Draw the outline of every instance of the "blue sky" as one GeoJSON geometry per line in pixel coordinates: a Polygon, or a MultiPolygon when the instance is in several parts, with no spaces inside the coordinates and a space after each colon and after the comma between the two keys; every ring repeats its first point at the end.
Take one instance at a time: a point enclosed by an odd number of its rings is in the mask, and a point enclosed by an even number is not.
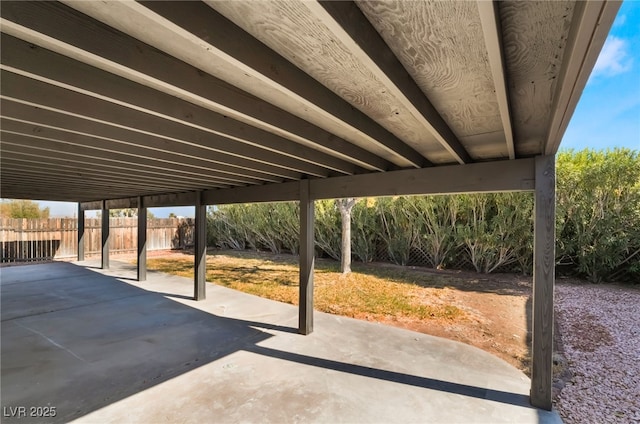
{"type": "MultiPolygon", "coordinates": [[[[581,149],[585,148],[602,149],[617,147],[640,149],[640,47],[640,1],[627,0],[622,5],[609,35],[568,127],[561,144],[561,149],[581,149]]],[[[50,207],[51,216],[74,216],[77,207],[75,203],[52,202],[40,202],[43,207],[50,207]]],[[[194,217],[194,207],[176,207],[174,208],[156,208],[151,210],[156,217],[167,217],[171,211],[180,216],[194,217]]]]}
{"type": "Polygon", "coordinates": [[[612,147],[626,147],[640,150],[640,47],[640,1],[625,1],[622,5],[588,82],[561,143],[561,148],[581,149],[585,148],[604,149],[612,147]]]}

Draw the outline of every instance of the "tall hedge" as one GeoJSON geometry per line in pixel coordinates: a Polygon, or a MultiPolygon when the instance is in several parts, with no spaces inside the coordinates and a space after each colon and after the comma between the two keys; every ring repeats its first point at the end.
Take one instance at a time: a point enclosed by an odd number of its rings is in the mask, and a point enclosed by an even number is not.
{"type": "MultiPolygon", "coordinates": [[[[531,193],[488,194],[439,196],[402,196],[391,198],[360,199],[352,211],[352,254],[355,260],[367,262],[382,258],[403,265],[415,261],[434,268],[447,267],[466,267],[485,273],[508,270],[530,273],[532,268],[533,232],[533,197],[531,193]]],[[[637,150],[621,149],[595,151],[587,149],[579,152],[565,151],[557,155],[557,257],[558,271],[583,277],[595,282],[606,280],[640,282],[640,156],[637,150]]],[[[209,244],[223,248],[269,250],[275,253],[286,251],[298,253],[299,212],[296,202],[223,206],[209,212],[209,244]]],[[[340,260],[340,214],[333,200],[316,201],[316,245],[318,254],[340,260]]]]}
{"type": "Polygon", "coordinates": [[[605,280],[622,280],[640,283],[640,151],[625,149],[615,149],[604,151],[585,150],[561,152],[557,157],[557,261],[561,266],[594,282],[605,280]]]}

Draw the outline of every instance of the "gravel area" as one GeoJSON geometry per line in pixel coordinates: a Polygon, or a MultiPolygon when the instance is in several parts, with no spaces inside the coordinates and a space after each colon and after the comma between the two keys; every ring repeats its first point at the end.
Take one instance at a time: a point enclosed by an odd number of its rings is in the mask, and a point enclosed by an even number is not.
{"type": "Polygon", "coordinates": [[[560,369],[556,369],[556,374],[564,373],[564,385],[555,399],[555,406],[565,423],[640,423],[640,288],[610,285],[569,284],[561,283],[556,286],[556,316],[559,335],[559,347],[566,362],[560,361],[560,369]]]}

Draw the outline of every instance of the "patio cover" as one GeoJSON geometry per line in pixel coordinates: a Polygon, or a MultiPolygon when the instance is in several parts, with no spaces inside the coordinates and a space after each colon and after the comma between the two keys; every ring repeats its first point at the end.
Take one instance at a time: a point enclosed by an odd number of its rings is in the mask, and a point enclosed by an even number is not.
{"type": "Polygon", "coordinates": [[[307,334],[313,329],[313,203],[314,199],[389,195],[521,191],[535,192],[533,354],[531,402],[536,406],[550,409],[554,271],[555,153],[621,3],[608,1],[502,2],[361,1],[329,2],[304,1],[104,2],[1,2],[1,129],[0,188],[2,197],[79,202],[79,218],[89,209],[103,209],[103,266],[108,267],[108,208],[139,207],[139,278],[145,278],[146,207],[196,205],[196,264],[194,298],[205,297],[205,205],[228,203],[297,200],[301,207],[301,282],[300,333],[307,334]]]}

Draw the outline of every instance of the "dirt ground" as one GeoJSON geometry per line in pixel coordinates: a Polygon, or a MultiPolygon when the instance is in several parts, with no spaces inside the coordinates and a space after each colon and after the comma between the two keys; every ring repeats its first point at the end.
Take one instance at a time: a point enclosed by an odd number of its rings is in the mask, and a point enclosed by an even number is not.
{"type": "MultiPolygon", "coordinates": [[[[427,273],[449,274],[455,278],[465,282],[443,288],[443,300],[466,311],[466,317],[453,321],[447,319],[411,320],[392,318],[385,320],[384,323],[436,336],[450,339],[472,345],[501,358],[529,375],[531,331],[528,324],[531,304],[531,277],[514,274],[496,274],[480,275],[472,272],[412,268],[427,273]]],[[[385,264],[379,266],[394,266],[385,264]]]]}

